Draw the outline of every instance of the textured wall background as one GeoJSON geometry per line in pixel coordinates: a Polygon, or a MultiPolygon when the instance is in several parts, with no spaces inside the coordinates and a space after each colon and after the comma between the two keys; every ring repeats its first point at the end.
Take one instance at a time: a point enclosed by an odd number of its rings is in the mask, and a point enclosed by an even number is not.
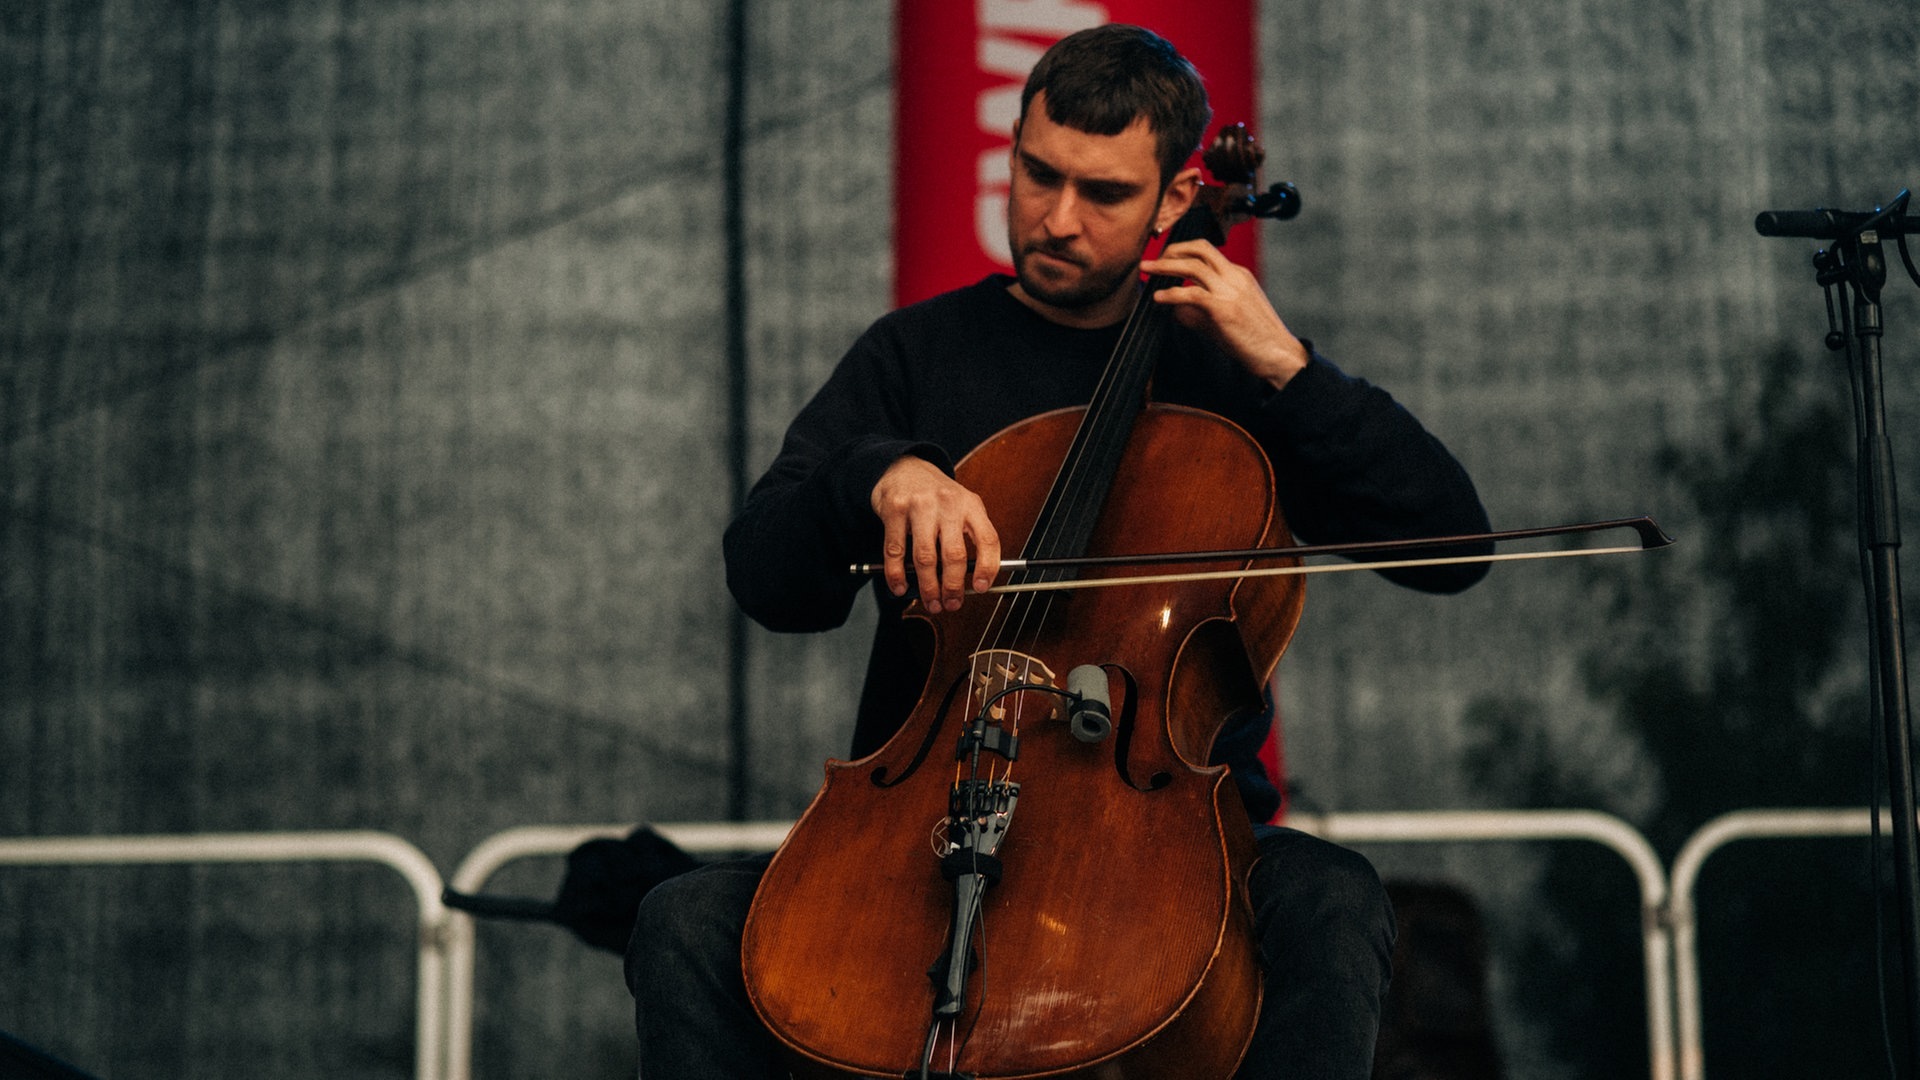
{"type": "MultiPolygon", "coordinates": [[[[866,635],[744,639],[747,801],[729,808],[730,627],[717,551],[729,491],[723,213],[728,183],[742,185],[749,469],[767,461],[788,418],[889,295],[890,8],[886,0],[746,4],[743,174],[723,176],[728,9],[680,0],[488,0],[250,5],[45,0],[0,18],[0,834],[29,835],[367,827],[407,836],[447,870],[480,839],[514,824],[795,814],[844,743],[866,635]]],[[[1264,233],[1268,286],[1291,323],[1349,369],[1390,387],[1467,461],[1501,527],[1652,511],[1683,538],[1699,521],[1659,454],[1755,410],[1765,360],[1789,346],[1814,374],[1801,393],[1844,399],[1844,376],[1815,343],[1825,329],[1803,242],[1761,240],[1749,224],[1760,208],[1869,207],[1920,178],[1920,56],[1908,7],[1870,0],[1298,2],[1262,6],[1260,51],[1270,175],[1299,183],[1308,213],[1264,233]]],[[[0,1026],[108,1076],[400,1076],[410,1067],[412,934],[404,889],[381,871],[176,869],[0,872],[0,1026]]],[[[1292,774],[1307,804],[1339,810],[1503,805],[1469,767],[1476,704],[1518,703],[1538,714],[1537,742],[1578,790],[1631,817],[1672,786],[1580,675],[1622,612],[1594,607],[1594,574],[1512,568],[1460,599],[1421,598],[1357,574],[1317,583],[1281,682],[1292,774]]],[[[538,927],[483,927],[479,1075],[623,1075],[631,1042],[616,962],[538,927]]],[[[1382,851],[1386,871],[1469,880],[1500,924],[1530,921],[1537,864],[1513,853],[1382,851]]],[[[1646,647],[1702,663],[1721,646],[1712,592],[1642,592],[1630,605],[1646,647]]],[[[1898,276],[1889,289],[1888,375],[1902,465],[1916,461],[1920,304],[1898,276]]],[[[1516,1076],[1571,1076],[1577,1068],[1498,971],[1516,1076]]],[[[1715,556],[1697,546],[1667,555],[1680,581],[1715,556]]],[[[501,882],[531,893],[552,887],[548,865],[501,882]]]]}

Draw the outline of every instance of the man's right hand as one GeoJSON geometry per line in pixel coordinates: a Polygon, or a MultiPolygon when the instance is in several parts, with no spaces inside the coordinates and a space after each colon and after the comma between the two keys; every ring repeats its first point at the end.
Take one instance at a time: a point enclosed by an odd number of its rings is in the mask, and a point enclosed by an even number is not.
{"type": "Polygon", "coordinates": [[[882,476],[871,493],[871,505],[884,527],[883,565],[886,584],[896,597],[906,594],[909,551],[919,597],[928,613],[959,609],[967,584],[968,557],[973,558],[972,591],[981,592],[989,588],[998,572],[1000,553],[998,538],[979,497],[924,459],[903,455],[882,476]]]}

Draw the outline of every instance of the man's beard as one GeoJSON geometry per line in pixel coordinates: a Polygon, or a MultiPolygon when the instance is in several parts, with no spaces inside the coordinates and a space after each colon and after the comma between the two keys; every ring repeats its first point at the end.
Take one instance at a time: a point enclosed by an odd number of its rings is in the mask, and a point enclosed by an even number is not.
{"type": "Polygon", "coordinates": [[[1107,299],[1137,276],[1139,256],[1144,250],[1144,239],[1139,253],[1122,264],[1100,267],[1088,267],[1065,250],[1042,242],[1030,245],[1012,244],[1016,277],[1022,288],[1028,295],[1049,305],[1065,310],[1075,310],[1091,306],[1107,299]],[[1042,251],[1056,256],[1083,270],[1081,276],[1070,284],[1055,285],[1039,275],[1028,271],[1028,256],[1042,251]]]}

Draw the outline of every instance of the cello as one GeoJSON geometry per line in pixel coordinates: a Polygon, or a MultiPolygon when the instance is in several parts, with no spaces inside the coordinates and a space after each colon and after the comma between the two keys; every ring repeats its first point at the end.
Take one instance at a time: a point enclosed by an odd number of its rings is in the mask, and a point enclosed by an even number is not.
{"type": "MultiPolygon", "coordinates": [[[[1304,591],[1295,578],[1207,579],[1126,588],[1015,594],[935,615],[911,604],[903,617],[926,624],[931,673],[913,713],[884,747],[855,762],[829,761],[825,783],[767,869],[747,920],[741,959],[749,997],[766,1026],[789,1050],[798,1077],[1228,1077],[1252,1038],[1262,990],[1244,884],[1254,851],[1249,823],[1224,767],[1201,764],[1228,719],[1264,707],[1262,689],[1299,619],[1304,591]]],[[[1212,413],[1146,401],[1169,313],[1151,295],[1178,279],[1147,280],[1090,405],[1033,416],[997,434],[958,463],[954,478],[981,497],[1007,544],[1032,559],[1281,546],[1289,542],[1266,455],[1246,432],[1212,413]]],[[[1167,240],[1223,239],[1226,227],[1252,216],[1291,217],[1299,202],[1286,184],[1256,196],[1251,181],[1262,155],[1242,126],[1226,128],[1203,158],[1214,178],[1167,240]]],[[[1044,581],[1108,575],[1110,570],[1016,571],[1012,577],[1044,581]]]]}

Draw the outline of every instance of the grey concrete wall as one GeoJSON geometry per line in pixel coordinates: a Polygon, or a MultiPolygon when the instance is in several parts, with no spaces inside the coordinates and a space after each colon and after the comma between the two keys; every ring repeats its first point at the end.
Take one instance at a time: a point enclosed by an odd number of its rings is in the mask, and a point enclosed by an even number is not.
{"type": "MultiPolygon", "coordinates": [[[[728,491],[722,232],[727,8],[673,0],[152,5],[102,1],[30,4],[0,22],[0,801],[0,834],[29,835],[365,827],[407,836],[445,868],[493,831],[535,822],[711,819],[727,812],[728,620],[717,550],[728,491]]],[[[1269,289],[1295,329],[1411,405],[1470,465],[1501,527],[1652,511],[1685,537],[1698,513],[1657,457],[1754,408],[1764,359],[1790,344],[1844,396],[1844,376],[1816,346],[1824,321],[1803,244],[1754,236],[1757,209],[1870,205],[1920,177],[1920,64],[1908,7],[1869,0],[1626,3],[1368,0],[1263,4],[1261,108],[1271,174],[1300,184],[1308,212],[1262,234],[1269,289]]],[[[403,889],[375,870],[170,870],[0,872],[0,1026],[108,1076],[404,1075],[412,936],[403,889]]],[[[1443,808],[1501,802],[1465,767],[1475,703],[1517,702],[1539,711],[1547,751],[1623,814],[1650,807],[1664,785],[1639,740],[1582,687],[1581,666],[1615,630],[1586,573],[1514,567],[1460,599],[1421,598],[1354,574],[1318,583],[1280,682],[1292,773],[1305,799],[1330,809],[1443,808]]],[[[890,13],[885,0],[747,4],[745,311],[751,468],[769,458],[786,421],[890,293],[890,13]]],[[[537,927],[484,928],[479,1075],[620,1075],[628,1057],[627,1001],[613,960],[537,927]]],[[[746,637],[752,816],[796,813],[845,739],[865,641],[861,625],[829,638],[746,637]]],[[[1383,852],[1388,871],[1472,878],[1503,919],[1524,916],[1535,867],[1473,855],[1383,852]]],[[[1633,617],[1671,626],[1645,644],[1697,662],[1718,646],[1711,593],[1639,594],[1633,617]]],[[[1889,290],[1888,372],[1895,417],[1915,405],[1920,305],[1898,277],[1889,290]]],[[[1523,1075],[1571,1075],[1516,1002],[1505,1024],[1523,1075]]],[[[1697,547],[1669,554],[1681,580],[1715,555],[1697,547]]],[[[502,883],[529,893],[551,888],[550,864],[502,883]]],[[[1903,463],[1920,438],[1897,422],[1903,463]]]]}

